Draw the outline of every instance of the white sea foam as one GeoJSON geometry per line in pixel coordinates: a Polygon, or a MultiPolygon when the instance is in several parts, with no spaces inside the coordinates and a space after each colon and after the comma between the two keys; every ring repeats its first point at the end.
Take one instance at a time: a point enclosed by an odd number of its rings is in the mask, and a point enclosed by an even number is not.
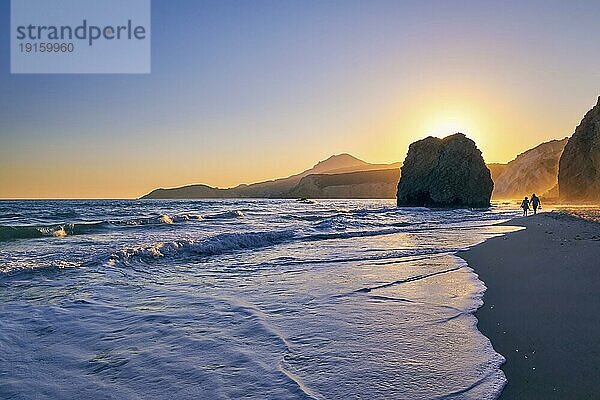
{"type": "Polygon", "coordinates": [[[138,246],[124,249],[115,253],[110,257],[109,262],[112,266],[121,263],[126,264],[133,261],[146,262],[166,257],[211,256],[242,249],[251,249],[269,246],[288,240],[294,237],[294,231],[290,230],[284,231],[272,231],[237,233],[223,233],[200,241],[186,240],[180,240],[168,242],[163,242],[142,246],[138,246]]]}
{"type": "Polygon", "coordinates": [[[287,200],[228,200],[200,201],[9,202],[0,204],[0,344],[0,373],[7,385],[0,385],[0,397],[33,398],[40,393],[61,398],[66,386],[71,397],[101,399],[109,392],[114,398],[208,398],[293,399],[330,398],[492,400],[506,383],[499,367],[504,360],[477,330],[473,313],[481,304],[484,287],[472,270],[451,254],[458,249],[468,247],[500,232],[490,225],[513,215],[507,209],[475,212],[396,208],[391,201],[325,200],[309,205],[287,200]],[[19,360],[16,370],[8,360],[19,360]]]}
{"type": "Polygon", "coordinates": [[[203,217],[206,219],[224,219],[239,218],[244,217],[244,213],[242,211],[238,210],[228,210],[230,211],[219,212],[211,214],[208,214],[203,217]]]}

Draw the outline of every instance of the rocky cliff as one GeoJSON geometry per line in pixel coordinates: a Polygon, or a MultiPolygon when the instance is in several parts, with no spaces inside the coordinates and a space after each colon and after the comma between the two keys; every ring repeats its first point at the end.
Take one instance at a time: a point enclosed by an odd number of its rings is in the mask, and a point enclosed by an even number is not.
{"type": "Polygon", "coordinates": [[[398,167],[395,169],[390,169],[334,174],[321,174],[309,175],[301,179],[297,186],[290,193],[291,197],[300,198],[365,198],[390,199],[395,197],[396,188],[400,175],[400,171],[398,167]]]}
{"type": "Polygon", "coordinates": [[[490,171],[492,179],[496,184],[497,179],[505,172],[508,167],[508,163],[490,163],[486,165],[490,171]]]}
{"type": "Polygon", "coordinates": [[[502,170],[492,174],[494,182],[494,186],[493,197],[506,199],[521,198],[525,196],[529,196],[533,193],[540,195],[547,195],[558,182],[558,176],[559,160],[568,139],[566,138],[562,140],[555,140],[543,143],[519,155],[513,160],[508,163],[502,170]]]}
{"type": "Polygon", "coordinates": [[[397,202],[399,206],[459,207],[469,207],[480,208],[489,206],[493,185],[490,172],[483,159],[481,152],[474,142],[460,132],[442,139],[429,137],[411,144],[403,166],[397,192],[397,202]]]}
{"type": "Polygon", "coordinates": [[[562,200],[569,201],[600,201],[600,96],[598,102],[585,116],[566,145],[560,160],[559,171],[559,194],[562,200]]]}

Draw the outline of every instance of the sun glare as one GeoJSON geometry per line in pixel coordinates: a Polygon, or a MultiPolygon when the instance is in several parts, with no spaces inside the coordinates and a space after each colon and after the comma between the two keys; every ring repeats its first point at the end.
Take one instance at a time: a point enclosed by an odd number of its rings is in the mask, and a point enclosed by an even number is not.
{"type": "Polygon", "coordinates": [[[446,118],[437,120],[432,122],[425,130],[425,134],[441,138],[460,132],[468,136],[471,132],[469,124],[464,121],[464,119],[457,117],[446,117],[446,118]]]}

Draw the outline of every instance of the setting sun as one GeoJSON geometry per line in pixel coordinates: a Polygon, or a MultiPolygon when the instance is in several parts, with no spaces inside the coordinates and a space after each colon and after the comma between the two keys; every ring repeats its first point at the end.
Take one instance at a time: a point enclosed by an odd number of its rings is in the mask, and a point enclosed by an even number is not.
{"type": "Polygon", "coordinates": [[[442,119],[431,124],[431,128],[425,129],[424,132],[427,135],[433,136],[437,137],[442,138],[455,133],[459,132],[463,133],[467,135],[471,135],[472,131],[468,124],[464,122],[465,121],[458,117],[452,117],[454,118],[442,119]]]}

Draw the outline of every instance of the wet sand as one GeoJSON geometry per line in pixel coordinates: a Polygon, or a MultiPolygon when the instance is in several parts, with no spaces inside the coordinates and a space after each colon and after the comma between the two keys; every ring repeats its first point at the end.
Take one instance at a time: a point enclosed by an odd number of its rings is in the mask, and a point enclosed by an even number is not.
{"type": "Polygon", "coordinates": [[[503,225],[521,226],[527,229],[494,238],[457,255],[468,262],[488,288],[484,297],[484,305],[476,314],[480,331],[490,339],[495,350],[507,359],[503,368],[508,382],[500,398],[505,400],[550,399],[600,399],[600,224],[557,213],[547,213],[513,220],[503,225]]]}

